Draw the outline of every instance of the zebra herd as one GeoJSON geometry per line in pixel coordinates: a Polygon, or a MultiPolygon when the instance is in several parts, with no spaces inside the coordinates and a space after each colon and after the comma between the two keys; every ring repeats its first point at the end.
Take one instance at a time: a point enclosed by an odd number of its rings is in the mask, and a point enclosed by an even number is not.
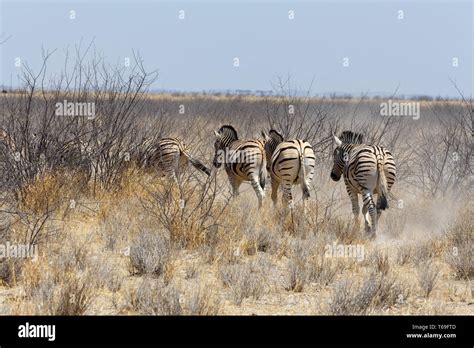
{"type": "MultiPolygon", "coordinates": [[[[277,204],[278,187],[282,186],[284,205],[292,207],[292,187],[300,184],[303,194],[303,210],[305,200],[310,197],[309,186],[313,178],[316,160],[312,146],[306,141],[299,139],[284,140],[283,136],[275,130],[270,130],[268,134],[262,131],[262,137],[257,139],[239,139],[237,132],[231,125],[225,125],[215,131],[214,154],[213,164],[217,169],[223,164],[235,198],[239,193],[239,188],[242,182],[249,182],[257,195],[260,208],[263,203],[267,173],[270,174],[272,191],[271,196],[273,203],[277,204]]],[[[360,211],[358,195],[362,196],[363,206],[362,211],[364,218],[366,232],[371,238],[375,237],[378,221],[382,211],[388,208],[388,195],[395,181],[396,169],[392,154],[382,146],[363,144],[363,135],[345,130],[339,137],[334,136],[336,147],[333,154],[333,167],[330,175],[332,180],[337,181],[343,176],[347,192],[351,200],[355,223],[358,227],[360,211]],[[377,194],[377,201],[373,199],[377,194]]],[[[161,149],[155,152],[155,157],[149,161],[160,172],[175,176],[180,167],[189,161],[198,169],[209,175],[210,171],[200,162],[192,157],[179,138],[167,138],[160,141],[158,145],[161,149]]]]}
{"type": "MultiPolygon", "coordinates": [[[[299,139],[284,139],[282,135],[273,129],[267,133],[262,131],[260,139],[239,139],[236,129],[229,125],[224,125],[215,132],[213,167],[219,168],[223,164],[235,198],[239,193],[239,188],[242,182],[249,182],[257,195],[259,208],[263,203],[268,172],[271,179],[271,196],[273,203],[277,204],[278,187],[282,186],[284,205],[293,208],[292,186],[300,184],[303,194],[303,211],[305,208],[304,203],[310,196],[309,187],[314,175],[316,160],[312,146],[306,141],[299,139]]],[[[382,146],[363,144],[363,135],[350,131],[345,131],[338,137],[334,135],[335,147],[333,155],[333,166],[330,174],[331,180],[338,181],[343,176],[347,192],[350,198],[356,226],[359,226],[359,195],[362,196],[363,206],[362,211],[365,222],[365,230],[369,237],[375,237],[378,221],[382,211],[388,208],[387,197],[395,181],[396,169],[392,154],[382,146]]],[[[139,166],[163,176],[172,177],[177,184],[177,174],[189,163],[208,176],[212,173],[204,164],[192,156],[188,148],[180,138],[163,138],[159,141],[147,140],[140,145],[147,150],[139,166]]],[[[12,149],[14,144],[6,131],[0,129],[0,143],[12,149]]]]}

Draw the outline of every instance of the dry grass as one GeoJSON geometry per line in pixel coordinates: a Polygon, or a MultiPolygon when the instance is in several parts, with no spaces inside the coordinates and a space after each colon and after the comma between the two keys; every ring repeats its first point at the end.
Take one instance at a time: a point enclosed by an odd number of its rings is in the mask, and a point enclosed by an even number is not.
{"type": "Polygon", "coordinates": [[[367,275],[363,281],[357,282],[351,279],[344,279],[336,284],[330,302],[329,309],[329,313],[333,315],[362,314],[366,314],[378,309],[385,309],[395,305],[399,301],[407,299],[409,291],[404,285],[399,283],[393,276],[381,273],[375,270],[367,275]]]}
{"type": "MultiPolygon", "coordinates": [[[[8,234],[0,234],[0,244],[29,240],[36,232],[40,254],[37,261],[26,259],[0,259],[0,286],[12,291],[3,300],[10,312],[16,314],[74,315],[89,314],[196,315],[239,314],[443,314],[452,311],[461,314],[473,314],[471,284],[474,274],[472,255],[473,226],[472,211],[455,204],[457,200],[468,206],[466,196],[445,197],[441,210],[431,196],[412,194],[418,188],[405,163],[401,165],[400,183],[395,186],[394,195],[404,198],[404,209],[397,209],[396,203],[383,213],[377,240],[368,240],[361,229],[353,225],[349,200],[342,183],[331,183],[329,179],[331,149],[318,149],[318,166],[305,215],[301,211],[300,193],[295,194],[295,209],[289,214],[280,203],[275,209],[267,196],[261,210],[257,210],[257,199],[249,185],[242,184],[240,196],[232,200],[225,172],[214,171],[209,179],[191,168],[182,173],[179,186],[130,165],[126,168],[115,190],[97,188],[93,193],[90,186],[81,184],[81,176],[62,171],[44,173],[22,188],[18,205],[11,203],[17,210],[7,228],[8,234]],[[362,260],[348,256],[327,256],[325,247],[334,243],[346,247],[361,246],[364,252],[362,260]],[[48,217],[38,230],[45,212],[48,217]],[[71,208],[71,199],[77,203],[71,208]]],[[[189,118],[183,130],[194,141],[197,156],[208,164],[212,153],[212,142],[208,137],[219,124],[236,119],[221,117],[209,122],[200,114],[189,118]]],[[[210,102],[233,103],[242,107],[261,102],[255,98],[206,97],[210,102]]],[[[194,97],[151,96],[173,106],[176,101],[197,101],[194,97]]],[[[242,136],[251,134],[257,127],[250,116],[241,122],[242,136]]]]}
{"type": "Polygon", "coordinates": [[[449,228],[446,232],[448,243],[448,248],[449,252],[446,256],[446,260],[453,270],[458,279],[474,279],[474,265],[473,248],[472,244],[474,239],[474,220],[468,211],[465,215],[449,227],[449,228]]]}

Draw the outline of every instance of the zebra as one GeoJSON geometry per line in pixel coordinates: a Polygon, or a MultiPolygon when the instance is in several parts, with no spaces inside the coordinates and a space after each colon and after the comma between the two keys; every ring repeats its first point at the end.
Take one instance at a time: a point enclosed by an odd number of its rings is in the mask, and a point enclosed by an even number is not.
{"type": "Polygon", "coordinates": [[[332,180],[339,181],[343,174],[347,192],[351,200],[354,217],[356,226],[359,226],[359,216],[360,212],[358,195],[362,194],[363,206],[362,212],[365,222],[365,229],[370,238],[375,238],[377,223],[383,210],[388,209],[388,202],[387,197],[395,181],[396,173],[396,167],[392,154],[382,146],[363,144],[363,134],[348,131],[343,131],[340,137],[334,136],[336,147],[333,154],[333,165],[330,176],[332,180]],[[374,203],[374,194],[378,195],[376,206],[374,203]]]}
{"type": "Polygon", "coordinates": [[[267,169],[270,173],[272,192],[271,197],[275,206],[277,203],[277,194],[280,183],[283,187],[283,199],[285,204],[290,207],[293,207],[292,194],[292,186],[296,184],[301,184],[303,195],[303,208],[304,206],[304,201],[310,197],[309,186],[314,176],[315,162],[315,156],[312,147],[308,142],[299,139],[295,139],[284,141],[283,136],[273,129],[269,131],[269,135],[262,131],[262,136],[266,139],[265,150],[267,158],[267,169]]]}
{"type": "Polygon", "coordinates": [[[263,139],[239,139],[236,131],[231,125],[223,125],[219,130],[215,131],[215,144],[214,142],[215,153],[213,163],[214,167],[219,168],[224,163],[225,169],[235,197],[239,195],[239,188],[242,182],[249,180],[258,198],[259,209],[261,208],[265,194],[264,190],[265,188],[267,172],[266,169],[266,159],[263,139]]]}
{"type": "Polygon", "coordinates": [[[166,138],[163,138],[156,142],[151,139],[145,140],[142,145],[142,152],[139,159],[139,165],[147,169],[153,169],[157,171],[159,176],[164,177],[170,177],[177,183],[178,181],[177,176],[180,171],[190,162],[195,168],[209,176],[211,173],[209,169],[202,163],[190,155],[189,150],[185,143],[181,139],[174,137],[170,137],[166,138]]]}

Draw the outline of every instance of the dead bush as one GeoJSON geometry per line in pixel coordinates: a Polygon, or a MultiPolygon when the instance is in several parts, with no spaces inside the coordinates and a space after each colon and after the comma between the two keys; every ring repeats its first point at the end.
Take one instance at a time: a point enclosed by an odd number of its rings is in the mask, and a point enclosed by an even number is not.
{"type": "Polygon", "coordinates": [[[409,290],[401,284],[397,283],[396,279],[392,276],[381,273],[377,271],[373,270],[365,280],[361,283],[356,283],[354,280],[344,279],[336,283],[331,298],[329,306],[329,313],[333,315],[362,315],[374,310],[382,308],[388,308],[397,303],[402,303],[408,298],[409,290]]]}
{"type": "Polygon", "coordinates": [[[402,266],[408,263],[413,261],[415,253],[416,253],[415,248],[413,245],[408,243],[409,244],[403,244],[398,246],[396,250],[396,261],[397,265],[402,266]]]}
{"type": "Polygon", "coordinates": [[[219,268],[219,275],[221,280],[226,287],[230,288],[231,292],[231,298],[236,305],[241,305],[243,299],[251,297],[257,299],[260,297],[263,291],[263,280],[261,274],[251,270],[250,264],[229,264],[228,265],[224,265],[219,268]]]}
{"type": "Polygon", "coordinates": [[[308,261],[308,281],[315,282],[321,284],[325,286],[330,284],[334,279],[337,274],[342,272],[345,268],[344,263],[340,262],[340,261],[325,257],[322,253],[321,254],[312,256],[308,261]]]}
{"type": "Polygon", "coordinates": [[[220,307],[220,300],[217,294],[213,291],[211,286],[207,285],[194,288],[186,302],[184,314],[189,315],[217,315],[219,311],[220,307]]]}
{"type": "Polygon", "coordinates": [[[56,315],[80,315],[85,314],[90,307],[94,300],[98,290],[97,276],[95,268],[87,268],[86,270],[80,271],[78,267],[71,267],[66,270],[62,267],[66,264],[73,265],[73,261],[58,263],[59,259],[68,257],[68,255],[60,255],[53,258],[51,263],[43,260],[38,264],[30,262],[25,270],[26,274],[24,278],[24,290],[27,300],[31,305],[28,310],[31,314],[56,315]]]}
{"type": "Polygon", "coordinates": [[[445,233],[448,241],[448,252],[444,257],[454,272],[457,279],[463,279],[468,280],[474,278],[474,262],[472,245],[474,238],[474,221],[469,213],[464,214],[456,222],[449,227],[445,233]]]}
{"type": "Polygon", "coordinates": [[[417,266],[418,282],[424,296],[428,298],[433,289],[434,289],[439,272],[439,269],[432,265],[432,261],[426,261],[421,263],[417,266]]]}
{"type": "Polygon", "coordinates": [[[139,274],[137,275],[145,274],[159,276],[163,273],[170,256],[170,243],[160,233],[147,230],[141,230],[131,244],[129,252],[130,270],[131,274],[139,274]]]}
{"type": "Polygon", "coordinates": [[[290,291],[299,292],[303,291],[303,290],[308,278],[306,266],[304,260],[298,260],[292,259],[288,261],[288,272],[285,286],[285,290],[290,291]]]}
{"type": "Polygon", "coordinates": [[[180,315],[183,313],[183,309],[182,305],[183,299],[177,289],[171,286],[165,286],[161,280],[155,279],[145,278],[137,288],[128,289],[127,294],[127,307],[143,315],[180,315]]]}

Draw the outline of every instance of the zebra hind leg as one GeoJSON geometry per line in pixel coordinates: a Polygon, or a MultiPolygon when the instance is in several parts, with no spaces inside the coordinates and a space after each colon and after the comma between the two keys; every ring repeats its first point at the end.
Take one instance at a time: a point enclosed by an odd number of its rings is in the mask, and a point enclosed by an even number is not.
{"type": "Polygon", "coordinates": [[[257,196],[258,200],[258,204],[259,208],[261,208],[263,204],[263,200],[265,195],[264,191],[260,185],[259,178],[260,177],[252,177],[251,182],[251,184],[257,196]]]}
{"type": "Polygon", "coordinates": [[[348,190],[348,193],[351,200],[353,216],[354,216],[354,231],[358,231],[360,227],[360,209],[359,202],[358,193],[352,190],[348,190]]]}
{"type": "Polygon", "coordinates": [[[365,222],[366,231],[371,239],[375,238],[376,234],[377,220],[377,212],[376,207],[373,200],[373,196],[371,192],[365,191],[363,195],[363,200],[364,206],[363,211],[365,222]]]}
{"type": "Polygon", "coordinates": [[[239,196],[239,190],[241,183],[241,181],[237,179],[230,175],[229,174],[229,179],[230,185],[231,183],[233,197],[235,198],[239,196]]]}

